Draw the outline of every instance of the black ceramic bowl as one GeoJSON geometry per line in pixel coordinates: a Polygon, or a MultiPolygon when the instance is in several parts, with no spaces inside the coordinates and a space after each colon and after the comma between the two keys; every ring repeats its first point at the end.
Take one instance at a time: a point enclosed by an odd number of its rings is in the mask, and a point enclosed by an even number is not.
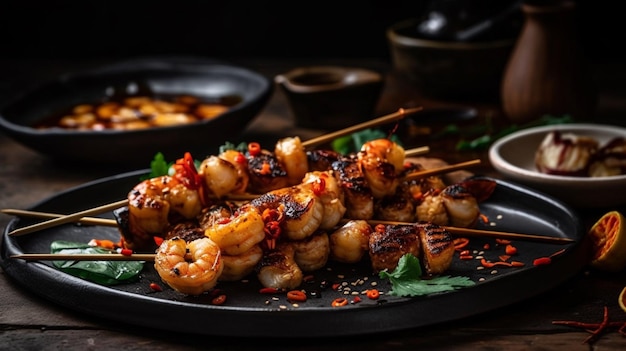
{"type": "Polygon", "coordinates": [[[273,91],[273,82],[266,77],[249,69],[218,61],[193,58],[157,58],[130,60],[88,71],[68,74],[35,88],[8,104],[0,113],[0,128],[8,135],[29,148],[59,160],[85,163],[131,165],[141,168],[147,166],[157,152],[162,152],[168,161],[173,161],[189,150],[196,159],[217,152],[217,148],[226,141],[233,141],[242,131],[263,109],[273,91]],[[191,95],[203,99],[220,99],[226,97],[237,97],[238,102],[218,117],[189,124],[131,130],[119,130],[81,131],[58,128],[40,129],[33,127],[60,110],[66,110],[77,105],[101,100],[107,95],[107,91],[128,89],[130,87],[139,87],[153,95],[191,95]]]}

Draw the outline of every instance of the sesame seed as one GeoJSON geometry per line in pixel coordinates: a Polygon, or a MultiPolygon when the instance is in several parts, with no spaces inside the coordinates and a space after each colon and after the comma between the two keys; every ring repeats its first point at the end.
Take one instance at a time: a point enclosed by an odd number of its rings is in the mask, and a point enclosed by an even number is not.
{"type": "Polygon", "coordinates": [[[492,274],[496,274],[499,272],[497,270],[493,270],[489,273],[491,274],[494,275],[492,274]]]}
{"type": "Polygon", "coordinates": [[[285,305],[281,305],[280,304],[279,309],[284,309],[282,310],[287,309],[287,306],[285,305]]]}
{"type": "Polygon", "coordinates": [[[487,280],[483,277],[479,278],[479,281],[481,282],[487,280]]]}
{"type": "Polygon", "coordinates": [[[484,270],[485,267],[481,266],[479,266],[475,269],[480,270],[484,270]]]}

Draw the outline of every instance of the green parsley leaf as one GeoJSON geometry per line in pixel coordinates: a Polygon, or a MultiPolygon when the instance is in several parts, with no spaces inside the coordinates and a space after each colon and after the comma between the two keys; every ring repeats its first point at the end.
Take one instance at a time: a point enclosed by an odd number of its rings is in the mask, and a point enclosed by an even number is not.
{"type": "Polygon", "coordinates": [[[475,283],[466,277],[437,276],[431,279],[421,279],[422,272],[420,263],[418,258],[410,254],[405,254],[400,259],[396,268],[390,273],[385,270],[378,273],[380,278],[388,278],[392,284],[392,289],[389,294],[395,296],[418,296],[454,290],[463,287],[474,285],[475,283]]]}
{"type": "Polygon", "coordinates": [[[225,144],[221,145],[219,148],[219,152],[220,154],[226,151],[231,150],[235,150],[241,152],[245,154],[246,153],[248,149],[248,145],[246,142],[242,142],[236,145],[232,142],[226,141],[225,144]]]}

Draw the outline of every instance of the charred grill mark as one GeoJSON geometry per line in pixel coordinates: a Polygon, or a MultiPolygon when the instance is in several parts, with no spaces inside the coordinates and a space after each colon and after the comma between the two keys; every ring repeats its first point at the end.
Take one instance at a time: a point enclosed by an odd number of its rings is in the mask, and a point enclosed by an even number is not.
{"type": "Polygon", "coordinates": [[[425,242],[428,250],[431,254],[436,255],[440,254],[450,247],[452,244],[452,238],[449,232],[443,227],[430,223],[424,223],[416,225],[417,229],[421,231],[425,238],[425,242]]]}
{"type": "Polygon", "coordinates": [[[251,173],[258,177],[264,178],[268,178],[283,177],[287,175],[286,171],[280,164],[277,158],[272,154],[267,152],[263,152],[258,155],[249,158],[248,163],[249,169],[251,173]]]}
{"type": "Polygon", "coordinates": [[[332,169],[332,163],[339,160],[340,154],[334,151],[330,150],[325,150],[315,150],[307,151],[307,159],[310,171],[326,171],[332,169]]]}
{"type": "Polygon", "coordinates": [[[205,237],[204,230],[199,225],[196,221],[188,221],[174,225],[168,232],[165,239],[172,239],[177,237],[182,239],[188,242],[205,237]]]}
{"type": "Polygon", "coordinates": [[[419,241],[415,230],[413,226],[401,225],[378,225],[372,234],[373,238],[371,241],[372,245],[370,247],[371,252],[375,254],[401,251],[406,253],[416,248],[419,248],[419,241]]]}
{"type": "Polygon", "coordinates": [[[277,249],[275,250],[267,251],[259,262],[257,269],[260,269],[264,267],[273,267],[281,269],[286,269],[290,268],[290,261],[288,256],[283,252],[277,249]]]}
{"type": "Polygon", "coordinates": [[[355,160],[349,159],[343,159],[337,161],[332,164],[332,169],[337,172],[339,182],[342,187],[350,191],[368,195],[372,193],[363,174],[359,166],[355,160]]]}

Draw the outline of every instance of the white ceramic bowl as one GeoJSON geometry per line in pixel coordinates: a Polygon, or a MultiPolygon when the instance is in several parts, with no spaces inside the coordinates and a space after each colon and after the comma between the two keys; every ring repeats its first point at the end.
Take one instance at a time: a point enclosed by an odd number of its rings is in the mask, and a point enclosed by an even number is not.
{"type": "Polygon", "coordinates": [[[503,137],[492,144],[489,151],[489,158],[492,166],[506,178],[546,193],[575,207],[585,208],[600,207],[608,207],[626,204],[626,175],[603,177],[581,177],[554,175],[540,173],[535,166],[535,153],[546,135],[551,131],[558,130],[564,133],[569,132],[579,135],[584,135],[596,139],[602,146],[615,137],[626,137],[626,128],[609,125],[583,124],[564,124],[536,127],[522,130],[503,137]]]}

